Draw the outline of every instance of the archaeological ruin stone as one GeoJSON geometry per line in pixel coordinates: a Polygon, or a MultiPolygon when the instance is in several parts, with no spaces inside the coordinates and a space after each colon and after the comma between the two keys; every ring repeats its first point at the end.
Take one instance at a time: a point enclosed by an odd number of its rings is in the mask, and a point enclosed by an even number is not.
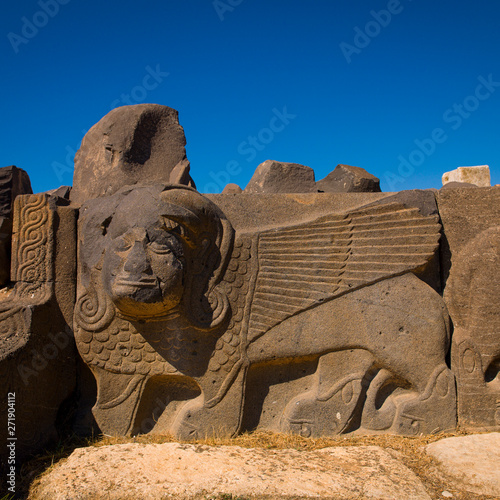
{"type": "Polygon", "coordinates": [[[350,202],[355,206],[347,211],[332,211],[332,206],[318,218],[297,220],[293,223],[252,231],[237,231],[219,207],[188,187],[151,185],[124,189],[112,196],[91,201],[80,209],[79,276],[74,328],[78,349],[96,377],[99,396],[93,411],[101,430],[108,434],[167,432],[186,439],[211,435],[233,435],[249,427],[297,433],[306,436],[330,435],[355,430],[404,434],[428,433],[453,428],[456,424],[454,378],[445,361],[450,339],[448,316],[441,297],[411,272],[425,266],[438,248],[440,227],[435,216],[422,216],[419,211],[394,202],[366,208],[366,194],[350,202]],[[246,396],[266,382],[272,384],[273,397],[279,400],[272,415],[261,426],[256,417],[266,402],[246,396]]]}
{"type": "Polygon", "coordinates": [[[76,275],[76,210],[57,198],[44,194],[19,196],[15,199],[13,217],[12,270],[13,288],[0,299],[0,377],[2,381],[0,419],[4,424],[0,429],[0,439],[3,444],[0,453],[0,464],[5,467],[11,452],[5,445],[14,443],[15,463],[19,472],[22,460],[58,438],[58,428],[65,418],[58,411],[74,390],[76,381],[76,352],[72,328],[76,275]],[[9,415],[12,425],[7,425],[9,415]]]}
{"type": "Polygon", "coordinates": [[[438,204],[446,239],[442,252],[444,264],[451,262],[442,269],[445,282],[444,297],[454,325],[451,359],[452,367],[457,379],[458,421],[463,429],[500,430],[500,207],[500,188],[477,188],[473,189],[451,189],[439,192],[438,204]]]}
{"type": "MultiPolygon", "coordinates": [[[[381,193],[376,178],[359,168],[342,165],[317,184],[312,169],[302,165],[269,161],[261,164],[244,192],[230,185],[223,194],[202,195],[193,188],[185,152],[185,139],[174,109],[153,105],[136,105],[115,109],[89,131],[76,158],[75,185],[42,194],[17,196],[13,211],[0,220],[0,234],[12,235],[11,284],[0,291],[0,369],[4,402],[15,392],[20,456],[38,450],[63,429],[62,418],[75,433],[100,432],[122,435],[165,433],[184,439],[259,430],[289,432],[306,436],[327,436],[342,433],[426,434],[455,429],[458,422],[463,429],[499,429],[500,374],[499,301],[500,189],[447,185],[445,189],[381,193]]],[[[15,196],[12,186],[4,205],[8,210],[15,196]]],[[[12,167],[10,180],[20,173],[12,167]]],[[[6,421],[5,405],[0,418],[6,421]]]]}
{"type": "Polygon", "coordinates": [[[190,165],[185,152],[186,141],[183,129],[179,123],[177,110],[156,104],[140,104],[138,105],[124,106],[114,109],[92,127],[82,140],[81,146],[75,156],[75,167],[71,199],[73,203],[80,204],[89,199],[112,194],[125,185],[133,185],[146,179],[151,182],[172,183],[195,186],[189,174],[190,165]]]}
{"type": "Polygon", "coordinates": [[[264,193],[307,193],[316,191],[314,172],[310,167],[294,163],[287,163],[267,160],[258,166],[252,177],[243,192],[249,194],[264,193]]]}
{"type": "Polygon", "coordinates": [[[457,169],[443,173],[442,180],[443,185],[452,182],[470,183],[480,187],[490,187],[490,173],[488,165],[479,165],[481,166],[465,167],[458,167],[457,169]]]}
{"type": "Polygon", "coordinates": [[[19,195],[32,193],[31,183],[28,174],[23,170],[15,166],[9,166],[0,168],[0,287],[6,285],[10,279],[10,261],[12,233],[12,211],[15,198],[19,195]]]}
{"type": "Polygon", "coordinates": [[[222,194],[239,194],[244,191],[242,189],[242,188],[236,184],[232,183],[226,185],[222,192],[222,194]]]}
{"type": "Polygon", "coordinates": [[[380,182],[378,178],[369,173],[363,168],[347,165],[340,164],[322,180],[316,182],[316,187],[319,192],[380,192],[380,182]]]}

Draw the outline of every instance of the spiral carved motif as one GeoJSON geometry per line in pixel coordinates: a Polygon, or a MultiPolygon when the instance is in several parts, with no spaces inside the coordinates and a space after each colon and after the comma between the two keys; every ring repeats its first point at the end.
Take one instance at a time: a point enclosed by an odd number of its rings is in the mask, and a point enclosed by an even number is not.
{"type": "Polygon", "coordinates": [[[106,294],[100,293],[93,290],[92,291],[88,291],[78,298],[75,308],[75,320],[78,326],[85,330],[94,332],[102,329],[109,325],[114,316],[114,308],[106,296],[106,294]]]}
{"type": "Polygon", "coordinates": [[[18,245],[14,256],[17,266],[16,277],[16,281],[20,282],[24,282],[46,281],[52,279],[52,275],[51,268],[46,259],[47,252],[51,253],[51,240],[48,234],[50,224],[48,224],[50,215],[48,206],[47,199],[44,195],[34,195],[27,197],[21,197],[15,202],[20,204],[19,215],[18,245]]]}

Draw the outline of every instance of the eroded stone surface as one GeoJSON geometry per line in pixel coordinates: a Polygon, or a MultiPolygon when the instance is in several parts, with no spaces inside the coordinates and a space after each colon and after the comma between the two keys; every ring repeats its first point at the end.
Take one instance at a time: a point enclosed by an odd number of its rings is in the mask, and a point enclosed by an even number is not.
{"type": "Polygon", "coordinates": [[[249,194],[262,193],[307,193],[316,191],[314,172],[310,167],[294,163],[287,163],[268,160],[259,165],[243,192],[249,194]]]}
{"type": "Polygon", "coordinates": [[[380,180],[362,168],[353,166],[340,164],[324,178],[316,183],[317,191],[324,192],[380,192],[380,180]]]}
{"type": "Polygon", "coordinates": [[[232,183],[226,185],[222,192],[222,194],[239,194],[243,191],[241,187],[236,184],[232,183]]]}
{"type": "Polygon", "coordinates": [[[0,288],[10,281],[10,264],[12,233],[12,212],[14,202],[17,196],[25,194],[31,194],[32,190],[28,174],[22,169],[14,166],[0,168],[0,288]]]}
{"type": "MultiPolygon", "coordinates": [[[[186,439],[213,435],[233,435],[245,429],[264,428],[315,436],[360,430],[406,434],[429,433],[454,427],[456,422],[454,380],[444,361],[449,343],[448,315],[439,295],[410,272],[427,266],[437,248],[440,227],[435,216],[422,216],[418,209],[391,202],[368,207],[359,206],[336,213],[329,204],[321,216],[267,229],[236,231],[221,210],[193,189],[168,186],[145,186],[87,203],[81,209],[78,299],[74,313],[78,350],[96,377],[100,395],[93,412],[101,429],[108,434],[167,432],[186,439]],[[270,403],[255,396],[277,390],[273,411],[264,410],[270,403]],[[274,388],[255,392],[264,382],[278,387],[274,388]]],[[[237,211],[246,212],[256,203],[253,196],[230,197],[237,211]]]]}
{"type": "MultiPolygon", "coordinates": [[[[76,351],[71,327],[75,296],[76,264],[76,212],[72,207],[58,205],[59,198],[54,198],[44,194],[18,196],[15,202],[12,254],[12,278],[15,284],[11,294],[0,301],[0,362],[1,398],[6,403],[0,406],[0,418],[7,424],[0,428],[0,441],[6,444],[14,431],[16,465],[18,473],[24,459],[58,437],[56,426],[59,409],[75,388],[76,378],[76,351]],[[13,401],[15,426],[7,426],[8,401],[13,401]]],[[[0,464],[6,467],[10,450],[4,445],[0,451],[0,464]]]]}
{"type": "Polygon", "coordinates": [[[105,494],[107,499],[140,498],[146,500],[165,498],[188,499],[224,494],[237,496],[267,495],[271,498],[321,497],[351,499],[361,498],[386,500],[391,499],[426,500],[431,498],[416,475],[384,450],[375,446],[330,448],[309,452],[299,452],[295,450],[262,450],[233,447],[211,447],[202,445],[168,444],[155,445],[127,444],[94,448],[76,449],[71,456],[42,478],[40,486],[30,498],[34,500],[51,500],[100,498],[105,494]]]}
{"type": "Polygon", "coordinates": [[[452,477],[458,487],[477,494],[483,495],[500,496],[500,433],[490,433],[488,434],[446,438],[426,446],[426,451],[440,462],[440,466],[444,472],[452,477]]]}
{"type": "Polygon", "coordinates": [[[500,296],[500,188],[495,188],[451,189],[438,193],[438,204],[446,238],[442,253],[442,259],[445,282],[444,297],[454,325],[453,343],[451,353],[452,368],[457,378],[458,408],[459,423],[462,428],[500,430],[500,316],[499,312],[500,296]]]}
{"type": "Polygon", "coordinates": [[[189,165],[185,150],[186,141],[183,129],[179,123],[177,110],[156,104],[140,104],[116,108],[110,112],[91,128],[82,141],[81,147],[75,156],[75,168],[71,198],[72,202],[80,204],[89,199],[112,194],[124,186],[146,181],[164,183],[172,183],[195,186],[189,174],[189,165]]]}
{"type": "Polygon", "coordinates": [[[444,173],[442,177],[442,181],[443,185],[452,182],[470,183],[480,187],[490,187],[490,173],[488,165],[480,165],[482,166],[458,167],[457,169],[444,173]]]}

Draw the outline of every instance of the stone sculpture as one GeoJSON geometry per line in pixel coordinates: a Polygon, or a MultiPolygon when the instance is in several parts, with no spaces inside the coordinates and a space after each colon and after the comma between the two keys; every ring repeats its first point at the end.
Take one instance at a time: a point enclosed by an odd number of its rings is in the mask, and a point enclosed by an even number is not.
{"type": "Polygon", "coordinates": [[[292,225],[251,232],[237,232],[218,206],[189,187],[151,185],[124,189],[111,196],[95,200],[82,206],[79,224],[79,274],[74,324],[77,348],[97,379],[98,393],[94,414],[104,434],[133,434],[150,431],[169,432],[180,438],[237,434],[255,402],[245,398],[258,374],[277,366],[295,373],[292,378],[309,373],[306,385],[291,383],[299,392],[286,400],[273,421],[278,430],[314,436],[359,430],[405,434],[428,433],[455,427],[456,419],[454,377],[444,361],[450,342],[449,320],[443,301],[434,290],[414,275],[424,271],[439,245],[440,227],[435,216],[422,216],[417,210],[394,203],[375,205],[326,215],[292,225]]]}
{"type": "Polygon", "coordinates": [[[451,365],[457,380],[458,423],[462,429],[500,430],[500,213],[500,190],[494,187],[486,188],[440,190],[438,198],[439,208],[446,238],[442,251],[443,261],[449,264],[442,269],[446,280],[444,295],[454,327],[451,355],[451,365]]]}
{"type": "MultiPolygon", "coordinates": [[[[76,384],[76,352],[71,325],[74,305],[76,273],[76,210],[61,203],[61,199],[42,194],[17,196],[14,204],[12,256],[12,272],[11,279],[14,285],[0,302],[0,379],[2,383],[2,401],[14,401],[14,426],[7,426],[7,404],[0,406],[0,420],[6,424],[0,428],[0,437],[3,444],[15,442],[17,463],[29,454],[38,450],[57,437],[57,425],[58,411],[65,400],[71,396],[76,384]]],[[[4,454],[8,449],[3,445],[0,456],[4,466],[6,462],[4,454]]]]}
{"type": "Polygon", "coordinates": [[[75,166],[73,186],[70,196],[73,203],[80,204],[89,199],[112,194],[125,185],[133,185],[146,178],[149,182],[172,183],[194,186],[194,182],[189,174],[190,166],[185,150],[186,140],[183,129],[178,120],[178,112],[170,107],[154,104],[139,104],[114,108],[87,132],[75,157],[75,166]]]}

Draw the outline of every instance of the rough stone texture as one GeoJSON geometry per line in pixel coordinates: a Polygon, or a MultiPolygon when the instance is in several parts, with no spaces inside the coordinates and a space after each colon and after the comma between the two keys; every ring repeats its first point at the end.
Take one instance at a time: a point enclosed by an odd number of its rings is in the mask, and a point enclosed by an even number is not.
{"type": "Polygon", "coordinates": [[[32,193],[30,181],[28,174],[23,170],[15,166],[9,166],[0,168],[0,287],[5,285],[10,279],[10,260],[12,232],[12,216],[11,214],[15,198],[19,195],[32,193]]]}
{"type": "Polygon", "coordinates": [[[243,192],[242,188],[236,184],[232,183],[226,185],[222,192],[222,194],[239,194],[243,192]]]}
{"type": "Polygon", "coordinates": [[[442,250],[442,265],[445,281],[444,297],[454,325],[451,359],[452,367],[457,379],[458,413],[459,424],[462,428],[500,430],[500,316],[499,312],[500,296],[500,187],[468,189],[449,189],[438,193],[438,205],[446,238],[442,250]]]}
{"type": "Polygon", "coordinates": [[[158,445],[128,444],[75,450],[68,460],[58,465],[45,477],[30,498],[34,500],[55,500],[100,498],[105,494],[108,499],[140,498],[146,500],[165,498],[186,499],[207,498],[209,494],[234,497],[264,495],[268,498],[294,498],[298,497],[356,499],[431,500],[425,488],[415,474],[384,450],[375,446],[331,448],[308,452],[292,450],[260,450],[235,447],[215,447],[169,443],[158,445]]]}
{"type": "MultiPolygon", "coordinates": [[[[399,203],[408,208],[417,208],[422,215],[427,216],[439,216],[438,211],[435,190],[430,189],[428,190],[410,190],[402,191],[392,194],[387,192],[381,200],[373,202],[373,206],[382,204],[393,203],[399,203]]],[[[429,285],[441,295],[442,289],[440,271],[440,264],[439,253],[436,253],[431,259],[429,263],[422,269],[414,271],[415,274],[429,285]]]]}
{"type": "Polygon", "coordinates": [[[440,462],[441,469],[447,474],[452,477],[455,487],[460,487],[470,492],[482,495],[489,495],[500,498],[500,433],[490,433],[489,434],[447,438],[433,443],[426,447],[426,451],[440,462]]]}
{"type": "Polygon", "coordinates": [[[70,186],[60,186],[59,188],[52,190],[48,191],[47,194],[49,194],[53,196],[57,196],[69,200],[72,187],[70,186]]]}
{"type": "Polygon", "coordinates": [[[457,169],[444,173],[442,177],[442,183],[444,185],[450,182],[457,182],[474,184],[479,187],[490,187],[490,173],[488,165],[480,165],[482,166],[458,167],[457,169]]]}
{"type": "Polygon", "coordinates": [[[0,427],[0,442],[4,443],[0,451],[1,466],[5,468],[8,450],[4,444],[13,442],[8,438],[16,437],[15,450],[17,473],[25,456],[39,450],[57,436],[56,426],[64,424],[64,415],[59,415],[63,420],[57,420],[60,407],[75,387],[76,352],[71,328],[75,294],[76,246],[76,211],[72,208],[56,204],[59,199],[43,194],[18,196],[15,202],[12,253],[12,273],[14,288],[0,302],[0,378],[2,382],[0,420],[6,424],[0,427]],[[7,401],[13,401],[15,410],[15,427],[10,428],[7,424],[7,401]]]}
{"type": "Polygon", "coordinates": [[[252,194],[259,193],[307,193],[316,191],[314,172],[310,167],[294,163],[284,163],[271,160],[267,160],[258,166],[252,177],[244,190],[244,193],[252,194]]]}
{"type": "Polygon", "coordinates": [[[81,147],[75,156],[75,168],[71,200],[76,204],[80,204],[89,199],[112,194],[124,186],[144,182],[174,183],[195,186],[189,174],[189,163],[186,156],[185,148],[186,142],[183,129],[178,123],[178,112],[171,108],[155,104],[140,104],[120,107],[111,111],[89,130],[83,139],[81,147]]]}
{"type": "MultiPolygon", "coordinates": [[[[218,206],[189,188],[146,186],[87,203],[81,210],[78,296],[75,311],[75,333],[80,353],[97,380],[99,397],[93,411],[101,430],[108,434],[166,432],[188,439],[210,435],[231,435],[256,428],[293,432],[306,436],[330,435],[353,430],[407,434],[430,433],[456,426],[454,379],[444,360],[449,346],[448,314],[439,295],[411,273],[426,267],[438,247],[440,226],[436,216],[422,216],[417,208],[406,208],[399,202],[366,207],[377,196],[282,195],[295,210],[276,210],[275,218],[285,211],[289,224],[276,225],[255,230],[239,226],[237,232],[218,206]],[[326,203],[315,217],[306,217],[303,199],[326,203]],[[325,198],[336,199],[349,210],[336,210],[325,198]]],[[[264,205],[260,195],[218,196],[244,218],[264,205]]]]}
{"type": "Polygon", "coordinates": [[[28,175],[24,170],[14,166],[10,166],[6,167],[0,168],[0,217],[11,217],[11,212],[15,198],[19,195],[32,193],[31,183],[28,175]]]}
{"type": "Polygon", "coordinates": [[[444,190],[452,188],[456,189],[459,188],[475,188],[479,187],[477,185],[466,182],[462,182],[450,181],[452,182],[448,182],[441,187],[440,190],[444,190]]]}
{"type": "Polygon", "coordinates": [[[340,164],[322,180],[316,182],[316,187],[319,192],[380,192],[380,182],[378,178],[369,173],[363,168],[347,165],[340,164]]]}

